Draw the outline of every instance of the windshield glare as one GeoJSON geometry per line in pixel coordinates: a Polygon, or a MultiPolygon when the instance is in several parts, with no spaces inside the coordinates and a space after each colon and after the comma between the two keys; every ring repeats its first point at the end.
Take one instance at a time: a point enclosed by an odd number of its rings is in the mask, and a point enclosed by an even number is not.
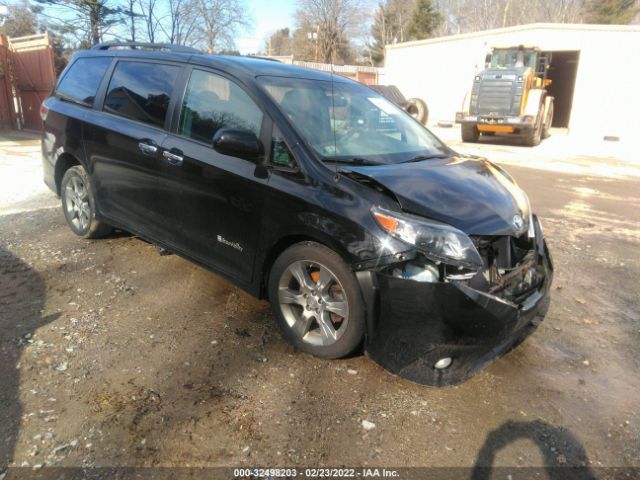
{"type": "Polygon", "coordinates": [[[349,83],[278,77],[260,77],[259,82],[287,116],[296,130],[323,160],[354,160],[385,164],[407,161],[419,156],[446,155],[451,151],[428,131],[397,106],[367,87],[349,83]]]}

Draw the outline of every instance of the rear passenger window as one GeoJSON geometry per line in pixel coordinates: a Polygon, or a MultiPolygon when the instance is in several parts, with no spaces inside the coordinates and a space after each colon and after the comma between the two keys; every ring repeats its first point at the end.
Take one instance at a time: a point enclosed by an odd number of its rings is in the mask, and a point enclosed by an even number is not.
{"type": "Polygon", "coordinates": [[[111,64],[112,58],[108,57],[94,57],[90,58],[80,58],[74,62],[61,80],[56,91],[62,96],[85,104],[91,106],[103,77],[106,71],[111,64]]]}
{"type": "Polygon", "coordinates": [[[153,63],[143,63],[122,61],[117,64],[109,84],[104,103],[104,110],[119,115],[153,125],[163,127],[173,89],[180,67],[153,63]]]}
{"type": "Polygon", "coordinates": [[[180,134],[209,144],[217,130],[221,128],[228,128],[248,130],[254,132],[259,138],[263,115],[259,108],[242,88],[225,78],[218,75],[198,70],[193,70],[188,85],[183,104],[179,127],[180,134]]]}

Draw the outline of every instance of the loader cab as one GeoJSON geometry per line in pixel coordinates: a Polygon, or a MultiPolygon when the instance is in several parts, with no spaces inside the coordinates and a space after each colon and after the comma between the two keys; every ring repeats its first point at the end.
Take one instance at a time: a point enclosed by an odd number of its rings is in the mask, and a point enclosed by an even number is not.
{"type": "Polygon", "coordinates": [[[491,69],[502,69],[525,68],[529,67],[533,68],[537,68],[537,61],[540,51],[534,48],[515,47],[513,48],[495,48],[492,53],[488,54],[486,60],[486,68],[491,69]]]}
{"type": "Polygon", "coordinates": [[[544,84],[549,66],[551,62],[551,52],[542,52],[539,48],[519,46],[517,47],[501,47],[495,48],[485,56],[485,68],[495,70],[518,70],[532,68],[535,77],[541,79],[541,84],[544,84]]]}

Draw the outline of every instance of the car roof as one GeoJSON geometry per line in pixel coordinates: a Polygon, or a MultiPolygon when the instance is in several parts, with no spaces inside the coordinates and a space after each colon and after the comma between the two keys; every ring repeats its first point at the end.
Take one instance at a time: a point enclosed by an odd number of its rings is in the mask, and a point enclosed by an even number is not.
{"type": "Polygon", "coordinates": [[[273,76],[319,80],[347,83],[359,83],[341,76],[318,70],[282,63],[278,61],[266,58],[247,56],[238,56],[172,51],[151,51],[128,49],[113,49],[111,50],[87,50],[76,52],[75,57],[94,57],[98,56],[117,57],[144,60],[166,61],[193,64],[218,69],[229,73],[242,80],[250,81],[259,76],[273,76]]]}

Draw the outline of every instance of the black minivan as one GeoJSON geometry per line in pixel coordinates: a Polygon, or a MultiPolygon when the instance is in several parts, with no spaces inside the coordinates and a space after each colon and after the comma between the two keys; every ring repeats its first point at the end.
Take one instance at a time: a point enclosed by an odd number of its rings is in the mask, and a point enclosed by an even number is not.
{"type": "Polygon", "coordinates": [[[107,235],[116,226],[223,275],[253,295],[270,300],[276,320],[287,340],[299,349],[324,358],[342,358],[360,348],[389,371],[424,385],[456,384],[519,343],[539,324],[547,310],[553,268],[539,219],[532,212],[527,196],[504,170],[483,158],[457,154],[401,109],[364,85],[332,74],[258,58],[209,55],[182,47],[161,45],[103,44],[75,55],[41,110],[44,126],[42,147],[45,183],[61,197],[64,215],[73,233],[89,239],[107,235]]]}

